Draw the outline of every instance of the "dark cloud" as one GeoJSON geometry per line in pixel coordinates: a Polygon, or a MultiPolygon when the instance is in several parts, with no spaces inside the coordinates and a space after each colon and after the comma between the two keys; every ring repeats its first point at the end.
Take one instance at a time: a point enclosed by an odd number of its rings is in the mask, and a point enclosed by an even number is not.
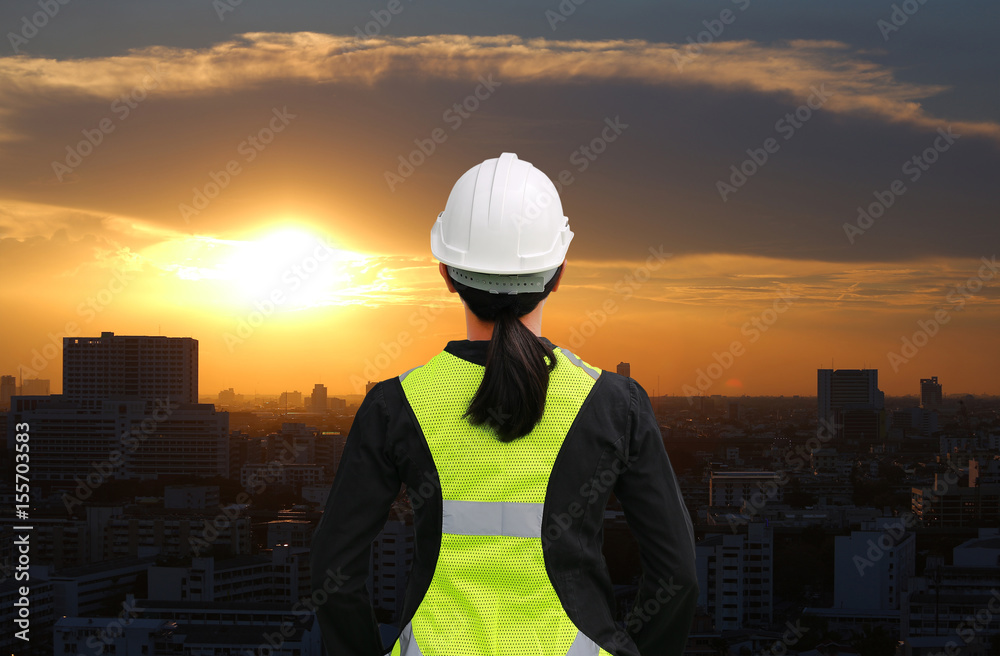
{"type": "MultiPolygon", "coordinates": [[[[960,137],[914,183],[903,163],[942,140],[933,127],[949,123],[921,112],[915,100],[936,90],[905,84],[840,44],[801,43],[706,50],[683,77],[654,45],[548,44],[548,54],[532,57],[533,44],[509,60],[501,43],[438,39],[388,43],[389,64],[375,50],[352,55],[372,68],[336,69],[336,44],[306,35],[251,36],[268,48],[256,50],[217,46],[210,54],[158,50],[126,58],[73,64],[31,63],[39,74],[3,94],[16,100],[3,118],[5,130],[17,136],[0,153],[0,185],[6,197],[145,219],[173,231],[219,234],[249,224],[297,215],[319,220],[363,250],[418,254],[455,178],[476,162],[510,149],[565,184],[564,207],[577,234],[572,255],[590,260],[636,259],[660,244],[676,254],[728,253],[808,260],[877,261],[939,256],[979,258],[998,235],[996,195],[990,191],[990,174],[1000,166],[996,123],[959,126],[960,137]],[[115,129],[59,184],[52,165],[107,117],[115,129]],[[207,208],[185,223],[180,210],[234,160],[239,170],[207,208]],[[164,60],[162,83],[123,118],[113,99],[136,87],[158,60],[164,60]],[[246,149],[246,142],[285,110],[295,118],[260,152],[246,149]],[[877,203],[876,192],[893,203],[862,232],[845,233],[844,224],[857,221],[857,207],[877,203]],[[720,193],[719,182],[734,184],[732,166],[751,173],[742,185],[720,193]],[[493,75],[499,84],[480,101],[473,94],[493,75]],[[471,98],[479,109],[463,116],[452,107],[471,98]],[[746,161],[761,156],[769,138],[775,141],[764,165],[746,161]],[[420,54],[429,48],[459,56],[428,59],[420,54]],[[886,196],[896,178],[905,183],[905,194],[886,196]],[[623,47],[635,49],[642,63],[619,57],[623,47]],[[733,81],[734,67],[747,71],[745,83],[733,81]],[[436,129],[448,138],[441,144],[428,141],[436,129]],[[430,157],[416,152],[422,143],[435,146],[430,157]],[[561,70],[580,72],[560,83],[561,70]],[[815,95],[818,84],[827,91],[826,102],[815,95]],[[402,176],[389,185],[386,173],[402,176]]],[[[6,60],[9,77],[25,63],[6,60]]]]}
{"type": "MultiPolygon", "coordinates": [[[[525,0],[477,4],[474,11],[458,0],[431,3],[424,0],[402,0],[403,10],[384,26],[374,25],[380,35],[409,36],[449,33],[475,35],[512,34],[527,37],[594,40],[629,39],[683,43],[695,38],[727,8],[736,17],[713,41],[751,40],[765,43],[792,39],[837,40],[857,48],[882,51],[881,60],[910,81],[950,85],[954,90],[927,103],[931,110],[969,120],[997,120],[1000,90],[995,83],[1000,50],[993,28],[1000,20],[1000,5],[990,0],[916,3],[920,8],[895,30],[878,26],[881,19],[891,22],[894,3],[863,0],[825,0],[805,3],[795,0],[720,0],[710,3],[652,0],[623,3],[592,0],[579,5],[565,20],[552,20],[545,12],[559,13],[559,0],[538,3],[525,0]]],[[[331,3],[320,0],[286,0],[280,3],[245,0],[221,16],[212,3],[201,0],[92,0],[67,3],[21,50],[35,56],[66,58],[116,55],[152,45],[203,48],[245,32],[291,32],[309,30],[350,36],[373,20],[372,12],[383,12],[386,3],[353,0],[331,3]]],[[[24,18],[39,11],[37,0],[11,0],[0,4],[0,33],[19,33],[24,18]]],[[[7,37],[0,44],[0,52],[15,53],[7,37]]]]}

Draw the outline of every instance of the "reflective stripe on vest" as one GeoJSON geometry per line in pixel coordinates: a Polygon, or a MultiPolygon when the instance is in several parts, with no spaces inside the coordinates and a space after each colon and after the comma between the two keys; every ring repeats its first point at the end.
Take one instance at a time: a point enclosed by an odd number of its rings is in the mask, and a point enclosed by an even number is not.
{"type": "MultiPolygon", "coordinates": [[[[545,504],[497,502],[473,502],[453,500],[443,500],[442,532],[459,535],[508,536],[531,538],[539,538],[541,534],[542,511],[545,504]]],[[[600,647],[579,630],[565,656],[598,656],[601,652],[600,647]]],[[[399,656],[424,656],[413,636],[412,621],[404,627],[399,637],[399,656]]]]}
{"type": "Polygon", "coordinates": [[[582,369],[596,381],[600,374],[600,370],[593,368],[584,362],[574,354],[564,349],[560,349],[561,353],[566,356],[567,359],[576,366],[582,369]]]}
{"type": "Polygon", "coordinates": [[[544,417],[529,434],[510,443],[501,443],[488,426],[473,426],[463,415],[482,380],[484,367],[445,352],[400,376],[403,390],[425,438],[440,479],[443,505],[441,545],[430,586],[390,652],[396,656],[611,656],[580,631],[567,616],[545,570],[541,536],[544,502],[552,465],[583,402],[601,372],[565,350],[555,349],[556,366],[550,375],[544,417]]]}
{"type": "Polygon", "coordinates": [[[541,533],[543,503],[482,502],[451,500],[443,500],[442,532],[461,535],[500,536],[508,536],[530,538],[541,538],[541,533]]]}
{"type": "MultiPolygon", "coordinates": [[[[602,654],[608,654],[582,632],[578,631],[577,635],[565,656],[598,656],[602,654]]],[[[397,644],[398,650],[394,649],[391,654],[401,656],[424,656],[413,637],[412,628],[412,621],[404,627],[397,644]]]]}

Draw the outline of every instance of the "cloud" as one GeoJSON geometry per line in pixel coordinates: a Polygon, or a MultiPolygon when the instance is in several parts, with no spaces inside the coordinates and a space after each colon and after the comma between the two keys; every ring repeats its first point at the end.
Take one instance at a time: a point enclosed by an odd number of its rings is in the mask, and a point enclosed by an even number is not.
{"type": "Polygon", "coordinates": [[[578,234],[571,256],[592,260],[630,260],[658,243],[679,254],[741,253],[780,259],[835,261],[909,260],[935,256],[977,258],[995,230],[995,198],[988,193],[988,175],[1000,157],[994,136],[994,123],[950,123],[963,137],[920,181],[862,236],[848,242],[844,227],[901,173],[900,165],[935,142],[938,120],[919,105],[945,87],[907,82],[878,62],[878,55],[834,41],[718,42],[701,47],[644,41],[559,41],[513,37],[436,36],[361,40],[311,33],[250,33],[203,49],[150,47],[111,57],[65,60],[18,57],[0,58],[0,128],[19,137],[0,152],[0,237],[50,236],[62,228],[74,239],[90,234],[140,254],[159,241],[181,243],[194,232],[223,239],[297,218],[328,227],[351,250],[424,255],[428,222],[439,211],[456,175],[481,158],[512,149],[557,180],[565,172],[574,180],[561,190],[565,210],[578,234]],[[765,137],[777,137],[782,150],[723,203],[717,188],[765,137]],[[436,127],[449,137],[406,183],[390,191],[384,177],[436,127]],[[480,76],[492,76],[504,86],[459,128],[442,120],[442,112],[469,95],[480,76]],[[185,224],[178,209],[234,159],[242,171],[197,217],[185,224]],[[298,117],[252,164],[239,147],[284,106],[298,117]],[[56,167],[105,118],[114,129],[61,184],[56,167]],[[832,94],[793,140],[776,126],[811,94],[816,87],[832,94]],[[602,134],[605,118],[620,116],[631,127],[596,160],[583,160],[579,148],[602,134]],[[150,98],[124,120],[109,107],[156,77],[150,98]]]}
{"type": "MultiPolygon", "coordinates": [[[[871,60],[870,54],[836,41],[797,40],[767,44],[748,41],[722,41],[695,47],[688,44],[656,43],[642,40],[562,41],[504,36],[479,37],[453,35],[360,39],[307,32],[285,34],[254,32],[200,50],[158,46],[136,49],[123,56],[62,60],[21,57],[0,58],[0,104],[10,114],[56,98],[117,98],[154,84],[158,94],[179,96],[212,95],[278,83],[371,85],[395,77],[475,81],[480,75],[493,74],[505,82],[574,85],[606,82],[680,86],[697,85],[727,90],[806,97],[815,86],[832,94],[824,109],[839,113],[860,115],[929,131],[950,122],[959,132],[1000,142],[1000,124],[986,121],[961,121],[930,115],[919,102],[948,90],[946,86],[914,83],[898,79],[894,71],[871,60]]],[[[0,127],[0,139],[17,139],[17,135],[0,127]]]]}
{"type": "Polygon", "coordinates": [[[100,234],[108,238],[116,236],[148,242],[183,236],[178,231],[136,218],[77,208],[10,200],[0,200],[0,238],[23,240],[38,237],[50,238],[59,230],[67,231],[72,238],[87,234],[100,234]]]}

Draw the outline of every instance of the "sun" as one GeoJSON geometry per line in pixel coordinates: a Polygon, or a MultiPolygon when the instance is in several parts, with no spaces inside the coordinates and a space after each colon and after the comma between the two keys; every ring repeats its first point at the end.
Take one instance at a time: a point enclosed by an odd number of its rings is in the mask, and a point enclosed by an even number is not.
{"type": "Polygon", "coordinates": [[[196,302],[207,307],[247,310],[261,304],[271,304],[273,313],[281,313],[315,307],[346,304],[346,295],[356,294],[358,281],[373,257],[338,247],[329,234],[307,225],[276,221],[233,236],[186,235],[162,242],[144,250],[143,260],[171,277],[183,281],[191,297],[188,302],[196,302]]]}
{"type": "Polygon", "coordinates": [[[285,310],[292,310],[329,304],[339,288],[351,285],[353,268],[366,259],[363,255],[338,248],[330,238],[315,231],[299,227],[284,227],[262,231],[252,238],[227,242],[229,254],[219,262],[219,268],[244,300],[251,302],[266,300],[285,310]]]}

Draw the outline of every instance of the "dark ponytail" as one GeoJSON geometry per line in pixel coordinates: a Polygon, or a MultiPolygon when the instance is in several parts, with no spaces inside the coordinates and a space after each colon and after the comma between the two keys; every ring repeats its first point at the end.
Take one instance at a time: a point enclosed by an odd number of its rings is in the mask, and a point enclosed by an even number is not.
{"type": "Polygon", "coordinates": [[[555,368],[556,359],[553,351],[518,319],[533,310],[550,292],[559,276],[558,270],[542,292],[515,294],[494,294],[466,286],[452,279],[457,291],[473,313],[481,320],[494,322],[493,334],[489,345],[483,379],[464,416],[475,425],[487,425],[492,427],[502,442],[510,442],[529,433],[543,415],[550,372],[555,368]]]}

